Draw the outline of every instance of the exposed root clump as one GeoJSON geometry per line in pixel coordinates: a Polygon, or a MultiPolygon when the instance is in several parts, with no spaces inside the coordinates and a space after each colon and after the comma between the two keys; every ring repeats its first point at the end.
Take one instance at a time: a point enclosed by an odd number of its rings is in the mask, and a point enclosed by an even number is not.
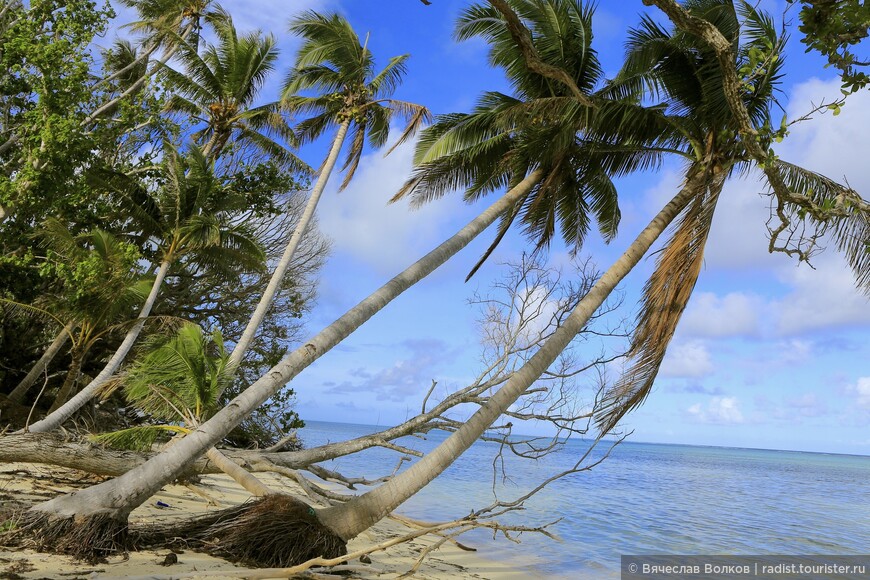
{"type": "Polygon", "coordinates": [[[271,494],[259,499],[184,521],[160,525],[152,525],[137,531],[137,545],[146,546],[180,543],[216,556],[258,567],[290,567],[317,557],[334,558],[347,554],[346,543],[318,520],[315,511],[302,501],[285,494],[271,494]]]}
{"type": "Polygon", "coordinates": [[[92,563],[99,562],[109,555],[127,551],[128,527],[126,518],[120,518],[108,513],[67,517],[32,510],[10,514],[5,521],[5,530],[2,535],[2,543],[33,549],[43,552],[63,554],[92,563]]]}

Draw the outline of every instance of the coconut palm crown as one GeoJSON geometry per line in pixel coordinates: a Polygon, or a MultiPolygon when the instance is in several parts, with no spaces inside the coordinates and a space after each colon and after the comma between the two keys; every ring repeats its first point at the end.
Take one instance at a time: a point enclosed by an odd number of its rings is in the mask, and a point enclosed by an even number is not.
{"type": "Polygon", "coordinates": [[[325,14],[309,11],[293,19],[290,24],[290,31],[303,39],[294,64],[286,79],[282,99],[284,107],[295,116],[308,116],[295,127],[300,144],[315,140],[329,130],[349,123],[351,133],[342,170],[346,173],[340,189],[344,189],[353,177],[366,143],[375,148],[383,147],[387,143],[391,122],[396,115],[407,120],[405,129],[388,153],[409,139],[430,116],[428,109],[422,106],[392,98],[407,71],[406,64],[409,54],[392,57],[384,68],[378,72],[373,55],[346,19],[335,13],[325,14]]]}
{"type": "MultiPolygon", "coordinates": [[[[752,155],[745,149],[739,134],[739,124],[725,96],[722,70],[714,50],[697,37],[679,30],[670,30],[646,15],[638,28],[630,30],[625,66],[613,84],[614,90],[632,93],[644,86],[653,99],[665,99],[660,108],[668,127],[663,137],[669,150],[687,160],[686,179],[702,175],[705,184],[688,204],[657,259],[656,268],[646,284],[628,358],[628,368],[608,393],[608,403],[598,417],[599,426],[607,432],[628,412],[641,404],[650,392],[669,343],[691,295],[703,264],[704,251],[717,202],[727,178],[735,172],[747,172],[755,166],[752,155]]],[[[761,147],[768,149],[776,135],[772,128],[785,41],[771,17],[747,3],[730,0],[688,0],[684,6],[693,15],[710,22],[732,43],[733,65],[742,77],[741,101],[762,139],[761,147]]],[[[811,196],[819,201],[832,200],[846,188],[822,176],[778,159],[772,162],[791,191],[811,196]]],[[[867,221],[857,218],[834,224],[835,234],[847,237],[840,245],[849,255],[857,239],[867,239],[867,221]]]]}
{"type": "Polygon", "coordinates": [[[575,250],[580,248],[594,219],[603,238],[609,242],[616,234],[620,218],[617,193],[610,176],[657,165],[660,153],[643,145],[652,142],[662,121],[637,105],[637,99],[627,91],[620,93],[605,85],[601,66],[592,44],[592,7],[575,0],[510,0],[509,4],[530,33],[532,44],[543,62],[563,70],[587,99],[580,101],[566,84],[531,71],[499,11],[488,5],[473,5],[462,12],[454,35],[461,40],[482,36],[490,44],[489,61],[504,70],[513,89],[512,96],[499,92],[485,92],[472,112],[438,116],[435,123],[424,131],[416,150],[414,174],[393,199],[410,196],[414,204],[422,204],[457,189],[465,189],[465,199],[470,202],[492,191],[513,187],[535,169],[542,170],[541,179],[521,201],[503,217],[498,235],[481,262],[489,255],[517,217],[538,249],[549,246],[559,225],[565,243],[575,250]]]}
{"type": "Polygon", "coordinates": [[[237,32],[230,15],[221,8],[215,8],[204,17],[206,21],[214,30],[217,37],[217,44],[207,43],[201,53],[194,42],[181,42],[178,57],[184,67],[180,71],[167,66],[162,69],[171,93],[165,107],[167,111],[186,114],[200,124],[192,137],[201,144],[206,157],[217,159],[231,140],[256,148],[292,169],[303,171],[308,169],[281,141],[290,145],[295,144],[295,138],[276,102],[255,105],[260,90],[269,74],[273,71],[278,54],[275,37],[256,31],[240,36],[237,32]]]}

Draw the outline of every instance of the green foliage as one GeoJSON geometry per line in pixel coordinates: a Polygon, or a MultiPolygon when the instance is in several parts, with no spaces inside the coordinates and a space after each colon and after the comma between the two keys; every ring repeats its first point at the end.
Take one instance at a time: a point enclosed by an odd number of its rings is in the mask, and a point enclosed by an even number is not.
{"type": "Polygon", "coordinates": [[[143,425],[106,433],[92,434],[88,439],[95,443],[118,449],[137,451],[151,451],[155,443],[166,439],[174,433],[186,432],[188,430],[168,425],[143,425]]]}
{"type": "MultiPolygon", "coordinates": [[[[807,51],[817,51],[828,59],[828,65],[836,68],[841,76],[844,94],[853,93],[870,84],[870,76],[860,68],[870,66],[867,56],[859,57],[854,51],[870,33],[870,6],[864,0],[801,0],[800,23],[799,29],[804,35],[802,42],[808,46],[807,51]]],[[[788,0],[792,3],[798,0],[788,0]]]]}
{"type": "Polygon", "coordinates": [[[227,354],[220,331],[215,330],[209,337],[197,324],[185,323],[170,337],[153,337],[144,348],[144,354],[133,362],[120,380],[127,401],[146,415],[149,421],[157,421],[161,424],[148,424],[94,436],[92,440],[117,448],[140,450],[149,450],[161,435],[186,432],[185,424],[193,428],[218,410],[217,400],[218,394],[230,379],[226,372],[227,354]]]}
{"type": "MultiPolygon", "coordinates": [[[[163,319],[188,319],[204,327],[228,329],[231,336],[248,317],[262,288],[267,256],[274,257],[274,243],[294,214],[285,215],[289,201],[302,187],[293,154],[277,141],[270,146],[261,136],[293,138],[277,109],[251,106],[274,63],[274,45],[262,35],[237,35],[227,12],[209,7],[209,0],[124,0],[141,14],[130,28],[140,35],[141,43],[120,40],[98,53],[111,10],[99,0],[13,2],[0,15],[0,236],[0,297],[49,315],[33,316],[20,309],[4,311],[0,318],[0,392],[9,392],[30,368],[66,320],[80,321],[68,350],[60,353],[53,366],[66,365],[71,354],[83,363],[82,373],[93,376],[113,351],[149,289],[150,276],[164,259],[172,263],[152,314],[163,319]],[[169,114],[171,100],[182,95],[200,103],[206,116],[212,103],[233,97],[240,107],[222,149],[209,156],[190,144],[198,122],[184,113],[169,114]],[[210,97],[197,100],[184,91],[200,71],[195,65],[203,64],[219,78],[210,97]],[[174,50],[187,84],[156,75],[159,58],[174,50]],[[199,44],[202,23],[214,27],[218,41],[214,46],[199,44]],[[136,88],[107,107],[102,107],[132,87],[136,88]]],[[[276,313],[263,338],[268,342],[278,335],[285,350],[311,293],[307,285],[323,258],[316,255],[287,280],[281,296],[289,318],[280,321],[276,313]]],[[[51,393],[62,373],[51,372],[47,393],[51,393]]],[[[148,324],[144,335],[164,332],[157,324],[148,324]]]]}
{"type": "Polygon", "coordinates": [[[78,168],[90,161],[99,147],[92,137],[81,130],[80,123],[95,103],[96,97],[91,89],[91,69],[94,62],[87,48],[97,35],[105,31],[107,21],[113,14],[107,3],[101,7],[89,0],[58,1],[54,0],[34,0],[26,7],[21,3],[7,15],[0,47],[0,129],[1,141],[14,138],[15,144],[0,157],[4,170],[0,176],[0,205],[30,218],[43,219],[49,206],[53,212],[72,212],[89,203],[88,191],[75,186],[78,168]]]}
{"type": "Polygon", "coordinates": [[[174,335],[167,339],[159,338],[152,340],[145,355],[135,361],[128,370],[123,379],[124,392],[127,400],[153,418],[165,421],[185,421],[196,423],[207,418],[216,411],[217,394],[228,380],[225,370],[228,355],[220,331],[215,331],[208,337],[197,324],[185,323],[174,335]]]}
{"type": "Polygon", "coordinates": [[[99,333],[115,322],[135,316],[135,309],[145,300],[152,282],[143,275],[139,262],[140,254],[134,246],[105,231],[97,229],[74,235],[57,219],[49,219],[38,233],[47,252],[38,269],[43,278],[52,280],[49,291],[35,302],[55,313],[63,323],[73,321],[88,329],[88,333],[99,333]]]}

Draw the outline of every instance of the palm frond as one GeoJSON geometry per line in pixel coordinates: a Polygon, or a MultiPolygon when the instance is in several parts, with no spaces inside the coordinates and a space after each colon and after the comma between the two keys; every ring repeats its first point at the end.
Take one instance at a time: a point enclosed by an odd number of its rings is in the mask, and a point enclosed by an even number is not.
{"type": "Polygon", "coordinates": [[[847,215],[835,217],[824,223],[816,223],[811,213],[797,204],[785,202],[795,219],[812,221],[819,235],[830,234],[853,270],[857,286],[866,294],[870,294],[870,215],[849,200],[859,196],[856,192],[847,187],[819,174],[781,160],[776,160],[775,166],[789,190],[810,199],[816,206],[823,208],[842,208],[847,215]]]}
{"type": "Polygon", "coordinates": [[[112,432],[89,435],[88,438],[91,442],[116,449],[143,452],[152,451],[154,445],[161,436],[167,436],[177,433],[185,433],[190,430],[170,425],[143,425],[112,432]]]}
{"type": "Polygon", "coordinates": [[[124,379],[125,394],[129,401],[151,417],[167,421],[185,421],[192,417],[200,421],[216,410],[218,394],[229,378],[226,373],[226,361],[228,357],[218,332],[208,338],[196,324],[186,323],[171,338],[149,342],[150,351],[131,365],[124,379]]]}
{"type": "Polygon", "coordinates": [[[671,339],[689,300],[702,267],[704,250],[717,201],[727,174],[721,173],[705,180],[702,191],[697,193],[677,221],[670,238],[658,256],[655,270],[645,285],[640,311],[628,355],[629,367],[607,393],[595,420],[603,433],[612,429],[624,415],[641,404],[650,392],[671,339]]]}

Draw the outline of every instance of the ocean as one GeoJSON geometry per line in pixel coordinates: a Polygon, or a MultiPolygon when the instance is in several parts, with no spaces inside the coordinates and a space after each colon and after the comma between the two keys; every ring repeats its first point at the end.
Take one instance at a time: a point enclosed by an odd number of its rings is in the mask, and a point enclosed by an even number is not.
{"type": "MultiPolygon", "coordinates": [[[[535,526],[560,519],[551,529],[562,539],[558,542],[538,534],[522,534],[519,544],[480,530],[466,535],[460,540],[477,548],[483,558],[504,560],[536,577],[584,579],[619,578],[620,554],[802,554],[851,555],[870,553],[870,457],[803,452],[655,444],[626,441],[615,447],[607,458],[589,471],[573,474],[553,483],[525,504],[525,509],[502,519],[509,523],[535,526]]],[[[503,464],[494,461],[499,452],[498,444],[479,441],[439,477],[398,509],[401,514],[430,521],[457,519],[498,499],[509,500],[522,495],[546,478],[573,466],[589,445],[579,439],[543,459],[532,460],[506,456],[503,464]]],[[[392,473],[400,454],[382,449],[375,449],[324,464],[348,476],[374,478],[392,473]]],[[[306,446],[345,440],[381,430],[375,426],[309,421],[300,434],[306,446]]],[[[405,438],[397,442],[424,452],[433,448],[448,435],[438,431],[421,438],[405,438]]],[[[598,458],[607,450],[607,442],[601,442],[591,457],[598,458]]]]}

